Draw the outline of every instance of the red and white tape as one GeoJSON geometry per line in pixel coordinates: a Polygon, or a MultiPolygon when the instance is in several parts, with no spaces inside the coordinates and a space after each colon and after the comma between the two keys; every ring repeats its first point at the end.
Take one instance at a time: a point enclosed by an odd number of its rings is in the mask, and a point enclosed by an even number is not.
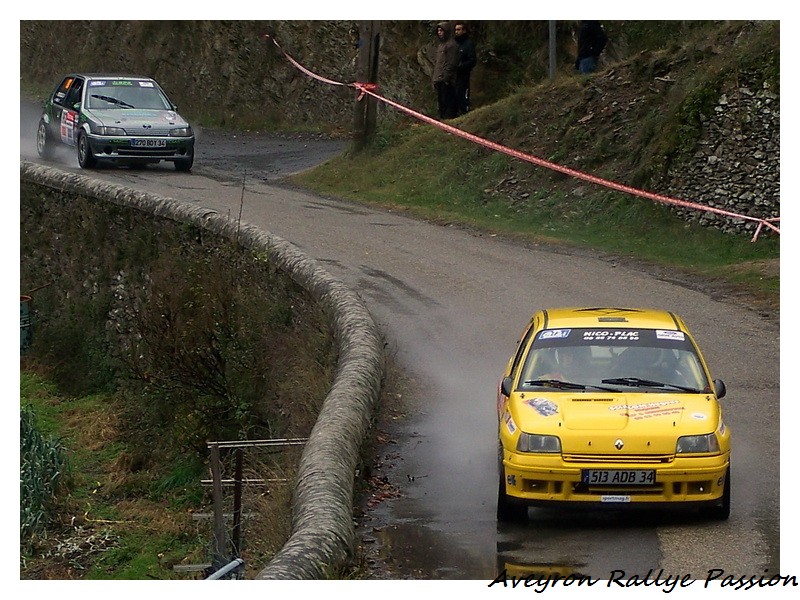
{"type": "Polygon", "coordinates": [[[751,241],[756,242],[764,226],[780,234],[780,229],[775,223],[780,221],[780,217],[763,219],[697,203],[670,197],[635,188],[563,166],[477,136],[413,110],[376,93],[377,85],[372,83],[345,83],[323,77],[309,70],[284,51],[274,38],[265,34],[266,38],[271,40],[286,59],[299,70],[309,77],[326,84],[354,88],[357,92],[357,100],[362,100],[364,96],[368,95],[408,115],[442,130],[490,149],[533,164],[611,189],[665,204],[679,206],[693,210],[713,213],[736,219],[752,221],[758,224],[751,241]]]}

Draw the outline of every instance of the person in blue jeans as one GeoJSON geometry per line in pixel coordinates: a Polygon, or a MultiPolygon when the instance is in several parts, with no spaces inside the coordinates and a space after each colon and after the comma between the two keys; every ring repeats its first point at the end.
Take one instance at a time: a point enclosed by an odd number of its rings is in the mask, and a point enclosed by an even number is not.
{"type": "Polygon", "coordinates": [[[578,33],[578,53],[575,64],[575,68],[583,74],[588,74],[592,73],[597,69],[598,59],[604,48],[607,42],[607,36],[599,21],[581,21],[578,33]]]}

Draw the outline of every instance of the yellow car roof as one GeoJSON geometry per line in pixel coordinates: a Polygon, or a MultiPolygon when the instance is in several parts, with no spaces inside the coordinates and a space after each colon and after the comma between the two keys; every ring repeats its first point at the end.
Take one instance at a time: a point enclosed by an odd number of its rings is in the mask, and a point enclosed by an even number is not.
{"type": "Polygon", "coordinates": [[[673,313],[662,310],[635,308],[605,307],[586,307],[584,308],[551,308],[540,311],[544,321],[542,327],[546,329],[561,328],[606,327],[660,329],[687,331],[681,319],[673,313]]]}

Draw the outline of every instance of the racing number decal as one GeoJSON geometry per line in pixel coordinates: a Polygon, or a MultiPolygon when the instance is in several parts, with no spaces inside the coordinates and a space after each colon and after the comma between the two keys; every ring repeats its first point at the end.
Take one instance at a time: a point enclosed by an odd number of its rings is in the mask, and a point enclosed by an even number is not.
{"type": "Polygon", "coordinates": [[[75,137],[78,121],[78,113],[75,111],[63,110],[61,114],[60,131],[61,140],[64,144],[75,145],[75,137]]]}

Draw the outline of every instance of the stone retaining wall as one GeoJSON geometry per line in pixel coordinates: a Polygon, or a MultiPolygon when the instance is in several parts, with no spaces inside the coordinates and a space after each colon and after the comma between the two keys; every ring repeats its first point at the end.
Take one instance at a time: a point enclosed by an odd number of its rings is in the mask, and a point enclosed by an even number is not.
{"type": "Polygon", "coordinates": [[[266,253],[272,261],[328,310],[337,346],[338,362],[334,382],[324,402],[300,460],[293,501],[292,532],[286,544],[259,574],[258,579],[324,579],[332,570],[345,564],[353,554],[355,537],[352,515],[354,473],[379,395],[385,368],[383,340],[373,319],[359,297],[291,243],[253,226],[230,219],[207,209],[28,162],[21,160],[21,180],[40,186],[100,200],[147,213],[155,217],[191,224],[232,240],[236,238],[241,246],[266,253]]]}
{"type": "MultiPolygon", "coordinates": [[[[702,119],[702,132],[692,159],[681,163],[679,167],[670,171],[664,179],[668,182],[665,193],[676,198],[691,199],[707,206],[761,219],[780,217],[780,98],[767,84],[749,84],[747,74],[741,73],[738,81],[722,93],[715,104],[711,115],[702,119]]],[[[719,229],[726,233],[753,234],[758,225],[755,221],[724,217],[710,212],[700,212],[678,208],[674,211],[685,219],[719,229]]]]}

